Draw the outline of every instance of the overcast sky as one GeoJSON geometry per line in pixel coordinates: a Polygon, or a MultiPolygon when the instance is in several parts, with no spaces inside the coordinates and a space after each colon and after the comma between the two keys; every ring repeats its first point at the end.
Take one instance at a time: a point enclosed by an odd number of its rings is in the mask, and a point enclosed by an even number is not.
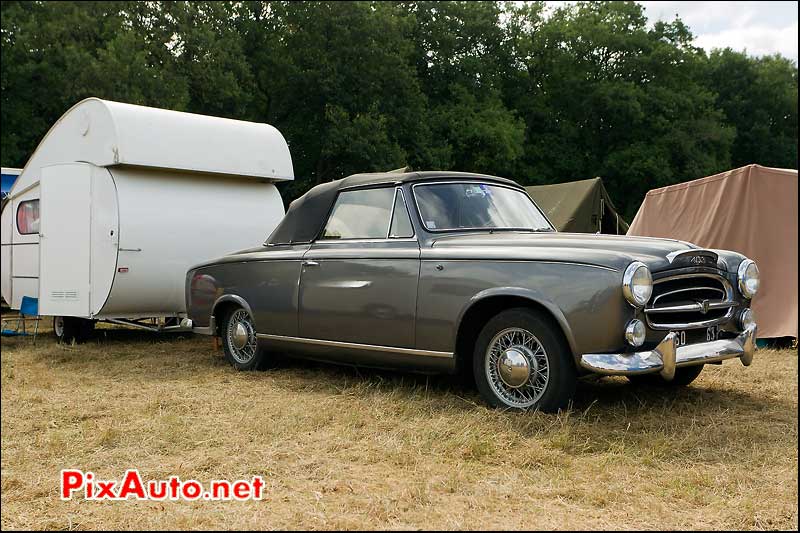
{"type": "MultiPolygon", "coordinates": [[[[707,50],[728,47],[757,56],[778,53],[797,61],[798,57],[798,3],[793,1],[642,1],[651,24],[658,20],[671,20],[677,14],[690,28],[696,39],[695,44],[707,50]]],[[[547,2],[555,6],[566,2],[547,2]]]]}

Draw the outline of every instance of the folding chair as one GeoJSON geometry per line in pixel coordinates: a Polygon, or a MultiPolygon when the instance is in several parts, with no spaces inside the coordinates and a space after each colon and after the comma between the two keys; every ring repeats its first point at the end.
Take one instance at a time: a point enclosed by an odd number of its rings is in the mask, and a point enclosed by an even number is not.
{"type": "Polygon", "coordinates": [[[19,312],[17,317],[3,320],[3,327],[1,332],[2,336],[30,336],[31,334],[27,332],[26,326],[26,322],[31,321],[35,321],[35,326],[33,336],[33,342],[35,342],[38,331],[38,326],[41,319],[38,315],[38,299],[33,297],[23,296],[19,312]],[[5,329],[5,324],[16,320],[16,330],[5,329]]]}

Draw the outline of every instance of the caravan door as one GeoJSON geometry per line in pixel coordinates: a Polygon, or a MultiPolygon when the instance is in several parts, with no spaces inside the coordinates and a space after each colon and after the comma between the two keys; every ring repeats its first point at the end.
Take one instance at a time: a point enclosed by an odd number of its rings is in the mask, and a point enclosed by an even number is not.
{"type": "Polygon", "coordinates": [[[41,315],[91,317],[99,313],[108,298],[115,275],[119,237],[119,221],[115,184],[107,169],[84,163],[71,163],[43,167],[40,179],[40,258],[39,281],[39,311],[41,315]]]}
{"type": "Polygon", "coordinates": [[[39,287],[39,311],[41,315],[88,317],[90,312],[90,293],[91,181],[92,169],[90,164],[75,163],[42,167],[40,179],[40,262],[39,287]]]}

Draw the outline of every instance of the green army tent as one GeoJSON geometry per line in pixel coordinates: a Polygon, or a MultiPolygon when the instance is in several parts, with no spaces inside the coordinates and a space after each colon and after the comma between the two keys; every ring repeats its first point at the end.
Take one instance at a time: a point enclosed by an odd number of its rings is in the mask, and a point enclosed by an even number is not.
{"type": "Polygon", "coordinates": [[[528,193],[540,207],[559,231],[584,233],[625,234],[629,226],[617,212],[601,179],[597,178],[564,183],[526,187],[528,193]]]}

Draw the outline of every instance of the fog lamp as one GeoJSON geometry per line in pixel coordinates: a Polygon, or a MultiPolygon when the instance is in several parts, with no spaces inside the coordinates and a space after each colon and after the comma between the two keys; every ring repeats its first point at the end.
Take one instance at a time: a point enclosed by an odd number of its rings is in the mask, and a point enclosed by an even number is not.
{"type": "Polygon", "coordinates": [[[755,321],[754,314],[750,308],[747,308],[740,312],[738,320],[740,328],[743,331],[756,323],[755,321]]]}
{"type": "Polygon", "coordinates": [[[646,329],[644,324],[641,320],[633,319],[627,323],[625,330],[625,336],[627,343],[634,347],[639,347],[644,343],[646,335],[646,329]]]}

